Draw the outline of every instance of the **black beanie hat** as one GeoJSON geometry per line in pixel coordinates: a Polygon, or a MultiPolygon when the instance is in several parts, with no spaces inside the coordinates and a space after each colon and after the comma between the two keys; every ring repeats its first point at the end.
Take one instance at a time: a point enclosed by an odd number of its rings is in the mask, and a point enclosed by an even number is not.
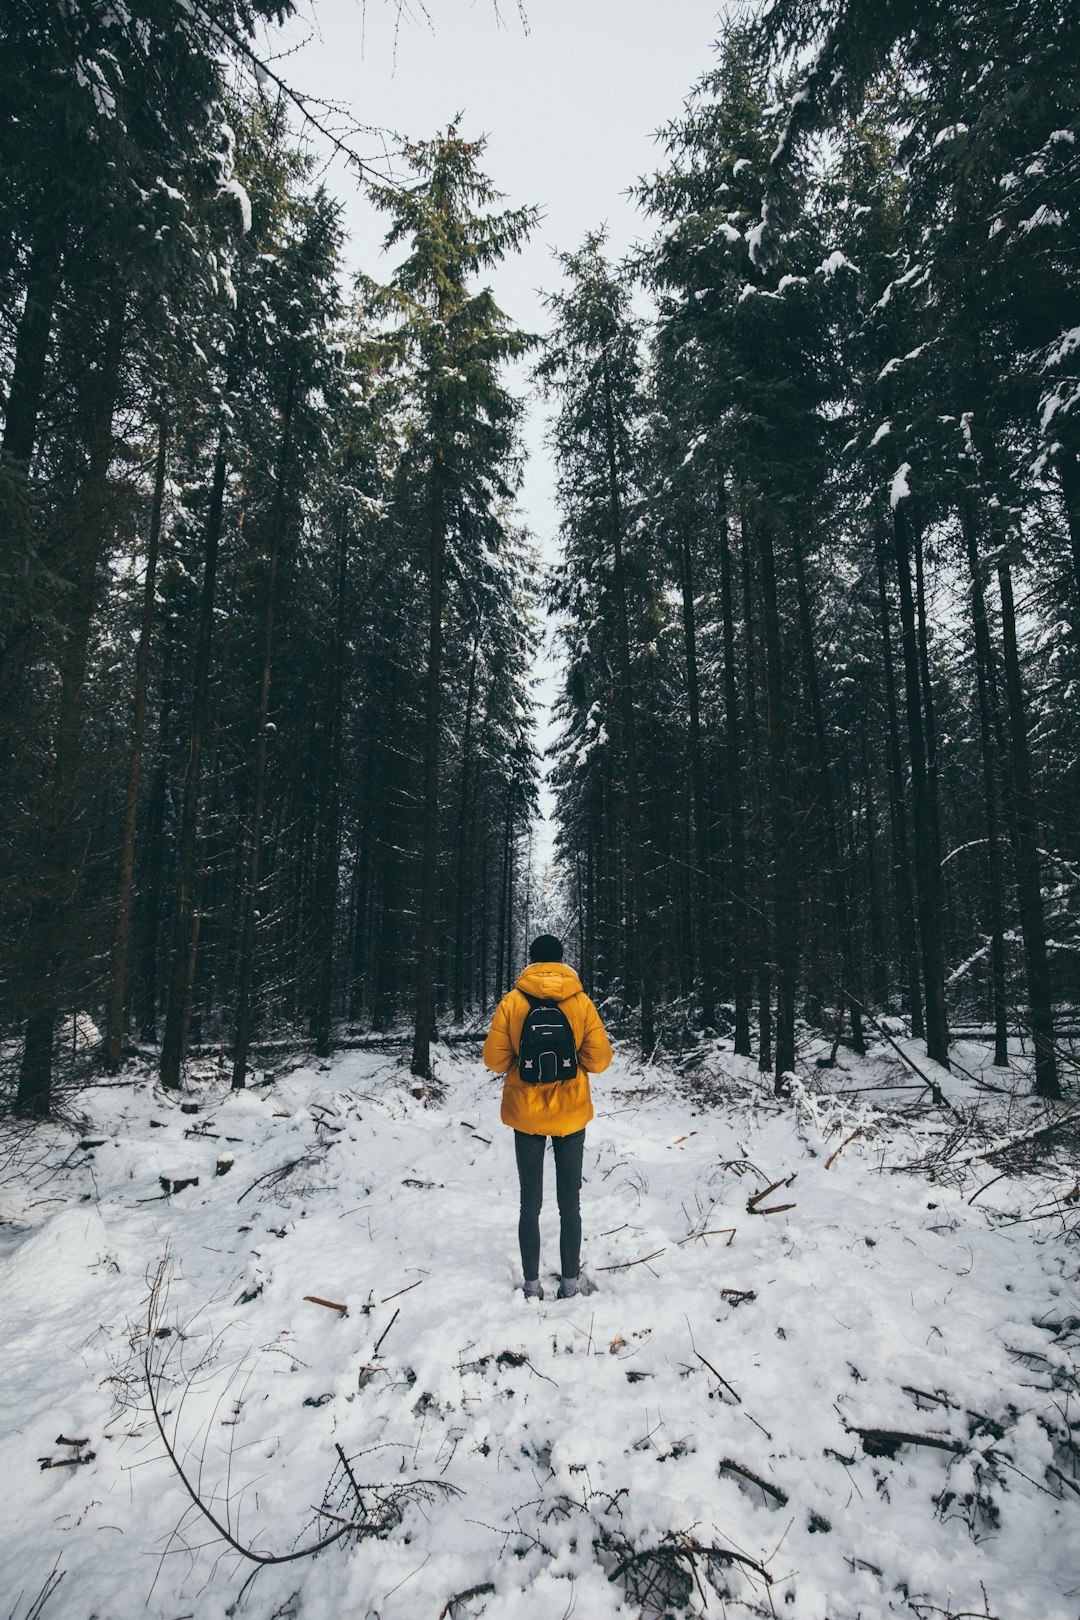
{"type": "Polygon", "coordinates": [[[537,937],[530,946],[530,961],[534,963],[543,962],[561,962],[563,958],[563,946],[561,941],[556,937],[550,934],[544,934],[537,937]]]}

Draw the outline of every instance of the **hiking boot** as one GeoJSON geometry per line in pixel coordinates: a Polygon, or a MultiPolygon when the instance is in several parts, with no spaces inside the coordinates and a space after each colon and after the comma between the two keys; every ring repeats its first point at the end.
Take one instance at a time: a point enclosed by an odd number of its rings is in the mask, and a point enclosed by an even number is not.
{"type": "Polygon", "coordinates": [[[561,1277],[557,1294],[557,1299],[566,1299],[576,1297],[582,1292],[580,1277],[569,1278],[561,1277]]]}
{"type": "Polygon", "coordinates": [[[523,1290],[526,1299],[542,1301],[544,1298],[544,1292],[539,1279],[531,1281],[525,1280],[523,1290]]]}

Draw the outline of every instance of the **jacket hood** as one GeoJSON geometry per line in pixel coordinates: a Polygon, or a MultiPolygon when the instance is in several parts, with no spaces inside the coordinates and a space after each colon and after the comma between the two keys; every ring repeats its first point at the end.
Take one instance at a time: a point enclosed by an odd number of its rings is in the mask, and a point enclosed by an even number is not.
{"type": "Polygon", "coordinates": [[[521,973],[516,982],[516,988],[530,995],[541,998],[549,998],[561,1001],[583,990],[578,974],[564,962],[532,963],[521,973]]]}

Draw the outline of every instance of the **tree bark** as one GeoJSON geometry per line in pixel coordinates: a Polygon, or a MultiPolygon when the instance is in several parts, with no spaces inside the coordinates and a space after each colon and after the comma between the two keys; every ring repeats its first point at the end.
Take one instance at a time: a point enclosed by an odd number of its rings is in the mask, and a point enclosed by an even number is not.
{"type": "Polygon", "coordinates": [[[99,567],[105,550],[109,468],[112,455],[112,426],[119,390],[125,327],[125,296],[118,287],[109,300],[101,362],[88,403],[90,419],[87,472],[73,503],[69,531],[70,552],[65,574],[70,587],[64,597],[65,632],[60,657],[60,687],[53,766],[37,856],[37,899],[29,927],[29,958],[23,969],[29,1013],[15,1106],[16,1112],[25,1117],[43,1117],[50,1112],[54,1034],[62,987],[60,981],[68,952],[78,880],[74,841],[88,649],[99,567]]]}
{"type": "Polygon", "coordinates": [[[728,910],[732,943],[733,994],[735,1019],[734,1050],[737,1055],[750,1057],[750,980],[748,954],[749,899],[746,866],[746,845],[743,819],[742,762],[743,750],[740,726],[733,612],[730,536],[725,502],[724,520],[720,526],[719,545],[725,704],[725,736],[727,840],[729,857],[728,910]]]}
{"type": "Polygon", "coordinates": [[[435,937],[438,888],[439,782],[439,737],[442,649],[443,573],[446,533],[445,498],[445,450],[438,442],[432,456],[429,540],[429,625],[425,717],[423,811],[415,1018],[411,1072],[421,1078],[431,1079],[430,1045],[435,1023],[435,937]]]}
{"type": "Polygon", "coordinates": [[[927,773],[926,746],[920,697],[921,683],[917,632],[911,576],[909,530],[901,502],[894,509],[894,547],[899,589],[905,678],[905,692],[912,779],[916,888],[925,999],[927,1055],[948,1069],[948,1028],[945,995],[940,868],[927,773]]]}
{"type": "Polygon", "coordinates": [[[640,1002],[640,1038],[643,1055],[650,1058],[656,1046],[650,949],[648,940],[643,847],[632,675],[630,657],[624,558],[624,534],[614,415],[606,353],[601,364],[608,478],[609,507],[613,553],[613,588],[616,604],[619,678],[627,778],[627,804],[634,917],[633,935],[640,1002]]]}
{"type": "Polygon", "coordinates": [[[895,670],[891,645],[890,616],[886,579],[885,545],[876,526],[874,539],[877,570],[879,623],[881,636],[887,719],[887,750],[893,879],[897,911],[897,931],[913,1036],[919,1038],[925,1035],[916,932],[914,886],[912,879],[907,811],[904,790],[895,670]]]}
{"type": "Polygon", "coordinates": [[[145,570],[141,625],[136,659],[134,703],[122,839],[119,887],[110,973],[105,1050],[106,1071],[114,1075],[119,1069],[126,1022],[130,964],[137,819],[146,716],[150,646],[153,624],[169,433],[168,409],[162,402],[145,570]]]}
{"type": "Polygon", "coordinates": [[[966,495],[961,502],[961,519],[971,580],[972,606],[983,779],[983,790],[987,835],[987,871],[991,919],[991,977],[993,1013],[995,1032],[995,1066],[1008,1067],[1008,1034],[1002,869],[996,736],[992,718],[991,686],[993,659],[983,580],[983,567],[979,554],[974,512],[971,497],[966,495]]]}
{"type": "Polygon", "coordinates": [[[1069,536],[1072,565],[1072,583],[1074,598],[1073,622],[1076,633],[1080,637],[1080,463],[1074,450],[1063,447],[1058,451],[1055,462],[1060,480],[1069,536]]]}
{"type": "Polygon", "coordinates": [[[697,979],[700,984],[702,1020],[705,1029],[714,1027],[716,1015],[717,948],[712,923],[712,904],[711,840],[708,818],[700,711],[700,699],[692,557],[688,525],[683,523],[679,541],[680,577],[687,685],[690,766],[695,874],[692,891],[697,949],[697,979]]]}
{"type": "Polygon", "coordinates": [[[44,197],[31,245],[24,302],[16,338],[14,362],[6,405],[4,433],[0,453],[20,465],[25,477],[36,446],[38,418],[43,394],[53,316],[60,287],[63,252],[63,225],[55,216],[53,198],[44,197]]]}
{"type": "Polygon", "coordinates": [[[263,655],[257,724],[254,792],[250,829],[249,861],[243,908],[239,958],[237,1004],[233,1049],[232,1090],[244,1089],[252,1024],[252,995],[262,854],[262,826],[268,781],[269,703],[271,685],[277,584],[280,560],[285,541],[287,517],[287,485],[290,469],[295,372],[289,372],[283,409],[281,450],[271,525],[271,543],[264,618],[263,655]]]}
{"type": "Polygon", "coordinates": [[[772,982],[773,966],[766,907],[765,843],[763,803],[757,734],[758,719],[756,693],[758,686],[764,686],[763,674],[759,679],[753,596],[749,520],[744,492],[740,502],[740,556],[742,583],[744,656],[747,724],[746,734],[751,810],[751,837],[748,841],[749,865],[759,877],[753,893],[747,892],[747,910],[751,918],[750,946],[757,963],[758,1042],[758,1069],[766,1074],[772,1067],[772,982]]]}
{"type": "Polygon", "coordinates": [[[161,1084],[167,1089],[179,1089],[189,1010],[196,940],[195,931],[196,862],[202,748],[209,707],[209,683],[215,594],[227,467],[226,446],[222,436],[217,449],[204,542],[204,561],[194,667],[192,703],[179,839],[173,933],[168,992],[159,1071],[161,1084]]]}
{"type": "Polygon", "coordinates": [[[346,649],[349,526],[344,523],[339,540],[334,643],[328,685],[323,769],[319,795],[318,846],[314,891],[314,1007],[313,1028],[316,1056],[327,1057],[330,1051],[334,974],[334,943],[339,881],[339,854],[343,709],[346,649]]]}
{"type": "Polygon", "coordinates": [[[466,872],[469,841],[468,828],[469,795],[471,770],[472,727],[480,640],[479,626],[475,634],[470,666],[461,749],[461,771],[457,826],[455,873],[455,929],[453,983],[453,1017],[459,1028],[464,1020],[464,975],[466,872]]]}
{"type": "Polygon", "coordinates": [[[838,1002],[841,1012],[846,1000],[850,1021],[852,1047],[857,1054],[866,1054],[861,1011],[863,987],[853,948],[851,911],[848,886],[849,878],[841,861],[837,827],[837,815],[818,674],[812,618],[801,535],[793,529],[790,539],[795,574],[804,672],[810,702],[816,764],[825,825],[826,852],[830,870],[830,889],[839,936],[841,984],[838,1002]]]}
{"type": "Polygon", "coordinates": [[[1039,854],[1041,839],[1040,817],[1032,782],[1025,705],[1019,659],[1011,573],[1007,559],[1000,554],[997,567],[1001,603],[1012,786],[1017,842],[1017,891],[1024,945],[1031,1031],[1035,1048],[1035,1093],[1044,1098],[1059,1098],[1061,1093],[1057,1072],[1051,982],[1047,955],[1039,854]]]}
{"type": "Polygon", "coordinates": [[[774,930],[776,974],[776,1038],[774,1090],[781,1095],[785,1076],[795,1068],[795,1008],[799,945],[798,876],[782,646],[772,535],[769,516],[763,513],[753,525],[757,547],[765,642],[767,733],[770,767],[770,795],[773,829],[774,930]]]}

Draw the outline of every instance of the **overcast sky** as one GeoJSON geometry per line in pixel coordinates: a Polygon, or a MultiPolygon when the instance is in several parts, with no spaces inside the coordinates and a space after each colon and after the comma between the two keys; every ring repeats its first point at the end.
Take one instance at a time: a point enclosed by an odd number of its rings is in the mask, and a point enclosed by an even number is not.
{"type": "MultiPolygon", "coordinates": [[[[460,132],[465,138],[488,137],[484,168],[508,206],[534,204],[543,220],[526,248],[491,273],[498,303],[521,328],[542,333],[547,319],[539,294],[559,287],[560,276],[551,254],[575,249],[589,231],[606,225],[613,257],[620,257],[650,229],[626,191],[663,160],[654,134],[679,114],[686,96],[710,66],[723,5],[711,0],[521,0],[491,0],[425,0],[404,0],[400,10],[393,0],[299,0],[299,16],[265,37],[276,68],[295,88],[347,105],[355,121],[416,140],[434,136],[461,113],[460,132]]],[[[377,277],[388,275],[395,261],[380,257],[388,220],[370,207],[350,171],[338,162],[327,171],[327,186],[345,204],[350,263],[377,277]]],[[[543,444],[543,409],[533,403],[526,435],[529,457],[520,505],[547,561],[556,559],[552,469],[543,444]]],[[[377,136],[348,138],[367,157],[382,168],[382,143],[377,136]]],[[[543,725],[539,741],[545,747],[550,731],[543,725]]]]}

